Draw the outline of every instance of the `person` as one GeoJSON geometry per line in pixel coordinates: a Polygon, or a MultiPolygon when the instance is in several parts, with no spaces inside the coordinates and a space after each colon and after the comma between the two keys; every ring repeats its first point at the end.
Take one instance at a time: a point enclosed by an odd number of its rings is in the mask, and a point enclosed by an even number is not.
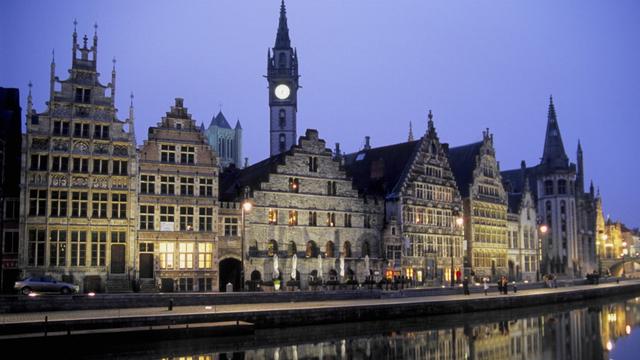
{"type": "Polygon", "coordinates": [[[470,295],[469,286],[469,282],[467,277],[465,277],[463,281],[463,286],[464,294],[466,295],[470,295]]]}
{"type": "Polygon", "coordinates": [[[503,292],[502,285],[502,280],[500,277],[497,282],[498,292],[500,294],[504,293],[503,292]]]}
{"type": "Polygon", "coordinates": [[[488,280],[487,278],[483,278],[483,282],[484,292],[485,296],[488,295],[488,291],[489,287],[488,280]]]}
{"type": "Polygon", "coordinates": [[[557,277],[555,276],[553,276],[553,287],[556,288],[557,288],[557,277]]]}
{"type": "Polygon", "coordinates": [[[503,290],[505,295],[508,295],[508,282],[506,278],[507,277],[503,277],[502,282],[503,280],[503,290]]]}
{"type": "Polygon", "coordinates": [[[517,293],[517,285],[515,281],[513,281],[513,292],[516,293],[517,293]]]}

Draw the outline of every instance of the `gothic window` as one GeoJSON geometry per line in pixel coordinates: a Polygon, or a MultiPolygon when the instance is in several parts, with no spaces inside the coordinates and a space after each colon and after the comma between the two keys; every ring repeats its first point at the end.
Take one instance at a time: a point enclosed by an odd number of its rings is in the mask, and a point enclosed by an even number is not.
{"type": "Polygon", "coordinates": [[[297,178],[289,178],[289,191],[294,193],[298,193],[299,191],[299,179],[297,178]]]}
{"type": "Polygon", "coordinates": [[[325,256],[328,257],[334,257],[334,244],[332,241],[328,241],[325,246],[325,256]]]}
{"type": "Polygon", "coordinates": [[[108,160],[96,159],[94,159],[93,168],[93,173],[96,174],[108,174],[108,160]]]}
{"type": "Polygon", "coordinates": [[[276,209],[269,209],[268,216],[268,223],[274,225],[272,224],[277,224],[278,218],[278,210],[276,209]]]}
{"type": "Polygon", "coordinates": [[[295,242],[291,241],[290,241],[288,245],[287,251],[287,255],[290,257],[297,253],[297,250],[295,242]]]}
{"type": "Polygon", "coordinates": [[[282,152],[286,151],[286,138],[284,134],[280,134],[279,137],[279,151],[282,152]]]}
{"type": "Polygon", "coordinates": [[[367,214],[365,215],[364,216],[364,227],[367,228],[371,228],[371,216],[367,214]]]}
{"type": "Polygon", "coordinates": [[[288,224],[291,226],[298,225],[298,215],[297,211],[293,210],[291,210],[289,211],[288,224]]]}
{"type": "Polygon", "coordinates": [[[306,245],[305,256],[306,257],[308,258],[313,257],[317,257],[318,253],[318,249],[316,243],[313,241],[308,241],[306,245]]]}
{"type": "Polygon", "coordinates": [[[90,161],[86,158],[73,158],[73,171],[77,173],[88,173],[88,161],[90,161]]]}
{"type": "Polygon", "coordinates": [[[69,158],[67,157],[54,156],[52,160],[52,166],[51,171],[56,172],[67,172],[68,170],[68,164],[69,158]]]}
{"type": "Polygon", "coordinates": [[[553,195],[553,181],[551,180],[545,180],[544,183],[544,189],[545,195],[553,195]]]}
{"type": "Polygon", "coordinates": [[[105,125],[95,125],[94,128],[94,138],[101,139],[108,139],[109,137],[109,126],[105,125]]]}
{"type": "Polygon", "coordinates": [[[352,256],[351,249],[351,244],[349,241],[345,241],[345,242],[343,245],[343,254],[342,252],[343,257],[350,257],[352,256]]]}
{"type": "Polygon", "coordinates": [[[336,226],[335,221],[335,213],[327,213],[326,225],[330,227],[334,227],[336,226]]]}
{"type": "Polygon", "coordinates": [[[74,126],[74,137],[89,137],[89,124],[85,123],[76,123],[74,126]]]}
{"type": "Polygon", "coordinates": [[[114,160],[113,163],[113,169],[112,173],[115,175],[127,175],[128,173],[128,162],[126,161],[118,160],[114,160]]]}
{"type": "Polygon", "coordinates": [[[351,227],[352,225],[352,220],[351,222],[352,216],[353,215],[345,213],[344,216],[344,226],[347,227],[351,227]]]}
{"type": "Polygon", "coordinates": [[[286,54],[284,52],[280,52],[278,62],[278,66],[279,68],[283,68],[287,66],[286,58],[286,54]]]}
{"type": "Polygon", "coordinates": [[[284,128],[286,125],[286,112],[284,109],[280,109],[279,112],[279,124],[280,128],[284,128]]]}
{"type": "Polygon", "coordinates": [[[317,226],[317,213],[313,211],[310,211],[309,214],[309,226],[317,226]]]}
{"type": "Polygon", "coordinates": [[[565,179],[561,179],[559,180],[558,181],[558,194],[566,194],[567,192],[567,182],[565,179]]]}
{"type": "Polygon", "coordinates": [[[327,184],[327,194],[331,196],[335,196],[337,193],[337,183],[334,181],[328,181],[327,184]]]}
{"type": "Polygon", "coordinates": [[[314,156],[310,156],[309,159],[309,171],[312,172],[317,172],[318,170],[318,158],[314,156]]]}
{"type": "Polygon", "coordinates": [[[272,240],[269,241],[267,245],[267,255],[269,256],[273,256],[278,253],[278,245],[276,241],[272,239],[272,240]]]}

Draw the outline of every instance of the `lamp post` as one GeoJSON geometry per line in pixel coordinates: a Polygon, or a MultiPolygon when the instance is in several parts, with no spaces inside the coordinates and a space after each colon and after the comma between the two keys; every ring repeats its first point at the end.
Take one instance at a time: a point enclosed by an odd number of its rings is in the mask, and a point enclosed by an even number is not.
{"type": "MultiPolygon", "coordinates": [[[[539,238],[538,245],[538,263],[536,277],[536,281],[540,281],[540,269],[542,257],[542,245],[544,242],[540,239],[539,238]]],[[[545,224],[541,224],[539,227],[539,231],[542,236],[540,237],[544,238],[545,235],[548,231],[548,226],[545,224]]]]}
{"type": "MultiPolygon", "coordinates": [[[[455,286],[454,285],[454,259],[453,244],[455,240],[455,237],[452,237],[451,242],[450,257],[451,255],[451,287],[455,286]]],[[[461,229],[464,223],[464,220],[462,216],[458,216],[455,221],[456,227],[459,229],[461,229]]]]}
{"type": "Polygon", "coordinates": [[[241,275],[240,273],[241,282],[240,286],[241,290],[244,290],[245,274],[244,266],[245,252],[245,245],[244,247],[245,239],[245,214],[252,210],[252,203],[247,199],[245,199],[242,204],[241,209],[241,221],[242,225],[241,236],[241,275]]]}

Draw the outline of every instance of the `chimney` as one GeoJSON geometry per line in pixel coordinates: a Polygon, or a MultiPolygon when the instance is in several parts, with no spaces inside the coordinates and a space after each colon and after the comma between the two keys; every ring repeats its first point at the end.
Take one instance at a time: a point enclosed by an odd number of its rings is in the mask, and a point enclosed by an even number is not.
{"type": "Polygon", "coordinates": [[[364,150],[368,150],[371,149],[370,142],[370,136],[365,136],[365,141],[364,150]]]}
{"type": "Polygon", "coordinates": [[[245,157],[244,160],[244,168],[247,168],[249,166],[248,163],[248,157],[245,157]]]}
{"type": "Polygon", "coordinates": [[[341,156],[340,143],[335,142],[337,143],[335,143],[334,157],[336,158],[340,158],[341,156]]]}

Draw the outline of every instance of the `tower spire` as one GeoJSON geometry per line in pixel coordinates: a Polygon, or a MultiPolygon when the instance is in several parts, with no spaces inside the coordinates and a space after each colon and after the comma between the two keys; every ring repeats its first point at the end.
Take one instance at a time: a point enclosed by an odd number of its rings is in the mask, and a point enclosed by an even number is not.
{"type": "Polygon", "coordinates": [[[32,110],[33,106],[32,97],[32,87],[33,85],[31,81],[29,81],[28,85],[29,91],[28,89],[27,106],[27,114],[30,114],[32,110]]]}
{"type": "Polygon", "coordinates": [[[73,22],[74,28],[73,34],[72,37],[72,60],[75,59],[76,53],[78,47],[77,38],[77,21],[75,18],[73,22]]]}
{"type": "Polygon", "coordinates": [[[557,116],[552,96],[550,96],[550,99],[548,111],[548,119],[542,159],[541,164],[555,168],[563,168],[568,166],[568,159],[563,144],[557,119],[557,116]]]}
{"type": "Polygon", "coordinates": [[[583,193],[584,191],[584,172],[583,153],[580,140],[578,140],[577,153],[577,170],[576,187],[577,193],[583,193]]]}
{"type": "Polygon", "coordinates": [[[433,115],[431,110],[430,108],[428,115],[428,131],[431,131],[435,129],[434,126],[433,119],[433,115]]]}
{"type": "Polygon", "coordinates": [[[414,141],[414,138],[412,128],[412,123],[410,120],[409,125],[409,131],[408,140],[409,142],[414,141]]]}
{"type": "Polygon", "coordinates": [[[53,99],[54,95],[55,83],[55,49],[52,49],[52,58],[50,66],[50,104],[53,99]]]}
{"type": "Polygon", "coordinates": [[[116,84],[116,60],[115,55],[112,60],[112,64],[113,64],[112,68],[111,89],[111,100],[112,106],[115,102],[116,84]]]}
{"type": "Polygon", "coordinates": [[[131,92],[130,97],[129,117],[128,121],[129,125],[129,131],[130,135],[134,142],[135,142],[135,136],[134,115],[134,108],[133,104],[134,94],[135,93],[131,92]]]}
{"type": "Polygon", "coordinates": [[[286,49],[291,48],[290,41],[288,25],[287,26],[286,8],[284,0],[282,0],[281,3],[280,11],[279,24],[277,32],[276,40],[274,48],[277,49],[286,49]]]}

